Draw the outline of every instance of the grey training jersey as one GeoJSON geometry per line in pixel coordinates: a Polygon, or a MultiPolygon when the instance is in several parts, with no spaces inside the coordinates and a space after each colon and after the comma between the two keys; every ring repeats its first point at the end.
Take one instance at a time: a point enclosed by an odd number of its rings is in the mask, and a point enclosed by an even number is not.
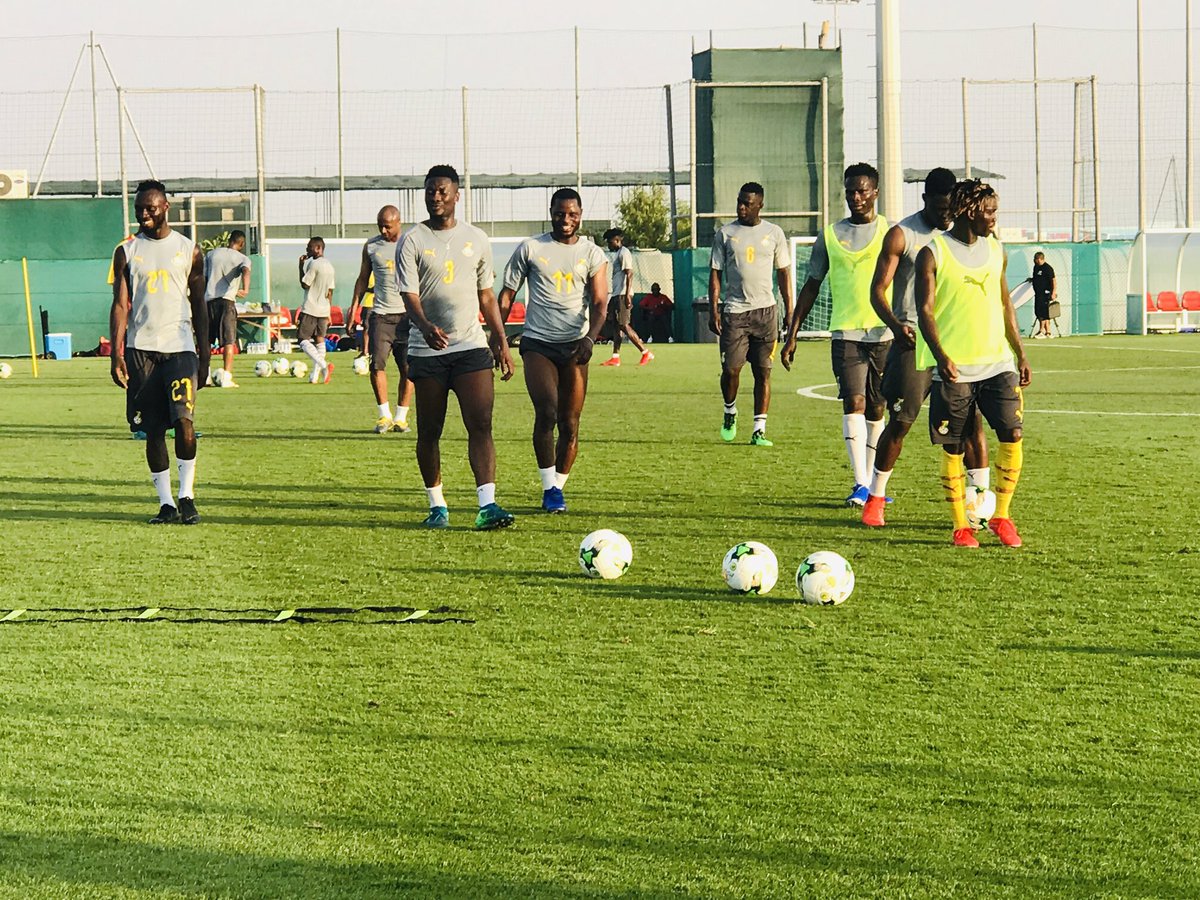
{"type": "Polygon", "coordinates": [[[790,246],[782,230],[778,226],[761,219],[756,226],[745,226],[736,221],[725,224],[714,235],[710,264],[711,268],[723,272],[721,302],[723,311],[727,313],[740,313],[755,309],[775,306],[775,274],[777,270],[790,268],[792,264],[790,246]]]}
{"type": "Polygon", "coordinates": [[[212,249],[205,257],[204,268],[206,283],[206,300],[219,299],[236,300],[236,294],[241,285],[243,268],[249,273],[251,265],[249,258],[240,252],[228,247],[212,249]]]}
{"type": "Polygon", "coordinates": [[[407,353],[413,356],[435,356],[472,349],[487,347],[487,339],[479,319],[479,291],[492,289],[495,281],[490,241],[482,230],[464,222],[457,222],[453,228],[435,232],[422,222],[402,237],[397,254],[399,288],[402,292],[417,294],[427,320],[442,329],[449,339],[448,346],[441,350],[431,350],[419,329],[411,328],[407,353]]]}
{"type": "Polygon", "coordinates": [[[331,262],[323,257],[314,259],[309,259],[305,264],[305,272],[302,281],[305,287],[305,298],[300,312],[319,318],[330,318],[331,303],[327,293],[335,287],[335,271],[331,262]]]}
{"type": "Polygon", "coordinates": [[[929,244],[935,234],[939,233],[944,229],[929,224],[922,212],[919,211],[899,221],[897,225],[904,237],[905,243],[903,252],[898,262],[893,281],[892,308],[897,318],[903,323],[917,327],[917,319],[915,289],[916,259],[921,249],[929,244]]]}
{"type": "Polygon", "coordinates": [[[376,235],[366,242],[365,247],[374,278],[374,299],[372,309],[373,313],[388,315],[401,314],[406,311],[396,271],[400,241],[390,243],[381,235],[376,235]]]}
{"type": "Polygon", "coordinates": [[[609,292],[610,296],[624,296],[626,285],[626,269],[632,274],[632,253],[628,248],[622,247],[610,257],[611,265],[611,270],[609,292]]]}
{"type": "MultiPolygon", "coordinates": [[[[853,223],[848,217],[833,224],[835,236],[850,252],[862,251],[874,238],[880,223],[876,219],[864,224],[853,223]]],[[[890,340],[892,336],[889,328],[884,325],[870,329],[858,329],[836,330],[830,333],[833,339],[870,343],[878,343],[890,340]]],[[[830,262],[825,242],[825,233],[823,228],[812,248],[809,263],[808,278],[823,281],[828,274],[830,262]]]]}
{"type": "Polygon", "coordinates": [[[547,342],[562,343],[577,341],[587,333],[589,312],[585,296],[585,288],[588,280],[603,269],[607,262],[601,249],[587,238],[581,237],[573,244],[563,244],[555,241],[549,232],[523,242],[511,257],[505,271],[503,286],[516,292],[524,281],[529,282],[524,335],[547,342]]]}
{"type": "Polygon", "coordinates": [[[139,233],[123,243],[130,288],[131,306],[126,341],[128,347],[164,353],[197,352],[188,289],[188,281],[193,262],[194,242],[173,229],[165,238],[153,239],[139,233]]]}

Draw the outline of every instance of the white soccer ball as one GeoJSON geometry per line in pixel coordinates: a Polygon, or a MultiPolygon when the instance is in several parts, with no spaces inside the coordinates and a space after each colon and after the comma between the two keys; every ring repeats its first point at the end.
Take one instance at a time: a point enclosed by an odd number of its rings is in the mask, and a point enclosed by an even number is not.
{"type": "Polygon", "coordinates": [[[261,360],[256,362],[254,371],[257,377],[268,377],[272,375],[274,371],[274,369],[270,361],[266,360],[261,360]]]}
{"type": "Polygon", "coordinates": [[[775,554],[764,544],[753,541],[745,541],[734,546],[725,555],[722,565],[722,572],[726,583],[732,591],[744,594],[767,594],[774,586],[778,577],[778,564],[775,554]]]}
{"type": "Polygon", "coordinates": [[[353,370],[356,375],[368,375],[370,366],[370,360],[368,356],[363,356],[354,358],[352,365],[353,370]]]}
{"type": "Polygon", "coordinates": [[[272,365],[275,374],[280,375],[286,375],[290,372],[291,362],[286,357],[280,356],[275,359],[272,365]]]}
{"type": "Polygon", "coordinates": [[[221,368],[213,368],[210,373],[210,377],[209,381],[212,387],[222,387],[225,379],[225,370],[221,368]]]}
{"type": "Polygon", "coordinates": [[[973,530],[982,530],[995,513],[996,507],[996,494],[989,489],[977,492],[973,503],[968,502],[966,506],[966,512],[968,523],[973,530]]]}
{"type": "Polygon", "coordinates": [[[0,379],[7,379],[11,376],[13,371],[11,366],[7,363],[0,363],[0,379]]]}
{"type": "Polygon", "coordinates": [[[796,582],[803,603],[814,605],[840,605],[852,594],[855,582],[855,576],[849,563],[840,555],[831,551],[818,551],[809,555],[801,564],[796,574],[796,582]]]}
{"type": "Polygon", "coordinates": [[[292,363],[290,371],[293,377],[300,379],[307,377],[308,373],[308,367],[306,363],[302,361],[297,361],[292,363]]]}
{"type": "Polygon", "coordinates": [[[580,544],[578,557],[581,568],[587,575],[608,580],[615,579],[621,576],[631,563],[633,552],[630,542],[618,532],[608,529],[600,529],[587,535],[580,544]]]}

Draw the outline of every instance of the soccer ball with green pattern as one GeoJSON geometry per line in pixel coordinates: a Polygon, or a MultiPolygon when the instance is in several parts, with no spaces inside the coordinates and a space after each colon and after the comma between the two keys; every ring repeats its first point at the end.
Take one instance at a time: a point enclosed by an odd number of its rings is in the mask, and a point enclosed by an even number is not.
{"type": "Polygon", "coordinates": [[[852,594],[855,582],[855,576],[849,563],[840,555],[831,551],[818,551],[809,555],[801,564],[796,574],[796,582],[803,603],[814,605],[840,605],[852,594]]]}
{"type": "Polygon", "coordinates": [[[273,368],[276,375],[287,375],[290,370],[291,364],[289,359],[283,356],[279,356],[273,362],[273,368]]]}
{"type": "Polygon", "coordinates": [[[292,377],[299,379],[307,378],[308,372],[308,365],[303,361],[297,361],[292,364],[290,370],[292,377]]]}
{"type": "Polygon", "coordinates": [[[968,523],[973,530],[982,530],[987,524],[990,518],[995,514],[996,506],[996,494],[990,490],[976,491],[973,503],[969,497],[966,506],[966,512],[968,523]]]}
{"type": "Polygon", "coordinates": [[[587,535],[580,544],[578,557],[581,568],[589,576],[609,580],[618,578],[625,572],[631,563],[633,553],[631,545],[627,538],[619,533],[610,529],[600,529],[587,535]]]}
{"type": "Polygon", "coordinates": [[[353,370],[356,375],[367,375],[369,372],[370,364],[370,360],[368,356],[361,356],[354,359],[352,366],[353,370]]]}
{"type": "Polygon", "coordinates": [[[274,370],[271,362],[267,360],[259,360],[255,365],[254,371],[257,377],[269,377],[273,374],[274,370]]]}
{"type": "Polygon", "coordinates": [[[744,594],[767,594],[774,586],[778,577],[778,564],[776,556],[766,545],[753,541],[745,541],[734,546],[725,555],[722,565],[722,571],[726,583],[733,592],[744,594]]]}

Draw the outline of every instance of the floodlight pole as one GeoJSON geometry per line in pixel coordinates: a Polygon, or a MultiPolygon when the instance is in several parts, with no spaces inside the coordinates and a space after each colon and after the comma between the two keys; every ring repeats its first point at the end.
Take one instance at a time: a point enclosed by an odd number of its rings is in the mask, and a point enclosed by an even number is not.
{"type": "Polygon", "coordinates": [[[665,96],[668,167],[670,222],[670,233],[671,247],[676,248],[678,237],[676,173],[675,168],[674,135],[671,84],[665,84],[664,88],[665,96]]]}
{"type": "Polygon", "coordinates": [[[968,94],[969,94],[968,79],[964,77],[962,81],[962,121],[963,141],[964,179],[970,179],[972,175],[972,170],[970,152],[968,94]]]}
{"type": "Polygon", "coordinates": [[[574,26],[574,64],[575,140],[575,148],[577,181],[576,190],[582,194],[581,129],[580,71],[580,59],[579,26],[574,26]]]}
{"type": "Polygon", "coordinates": [[[1185,10],[1185,105],[1186,109],[1185,124],[1185,223],[1188,228],[1194,228],[1194,173],[1192,140],[1193,136],[1193,100],[1191,9],[1193,0],[1184,0],[1185,10]]]}
{"type": "Polygon", "coordinates": [[[463,185],[465,192],[464,205],[467,221],[474,223],[472,206],[470,152],[468,87],[463,85],[461,89],[461,97],[463,156],[463,185]]]}
{"type": "Polygon", "coordinates": [[[1145,132],[1145,98],[1143,60],[1143,19],[1142,0],[1137,0],[1136,7],[1136,65],[1137,101],[1138,217],[1138,231],[1144,231],[1147,227],[1145,159],[1146,155],[1145,132]]]}
{"type": "Polygon", "coordinates": [[[96,197],[103,196],[102,185],[98,106],[96,76],[95,43],[94,31],[89,31],[89,48],[91,79],[91,91],[93,122],[94,155],[96,182],[96,197]]]}
{"type": "Polygon", "coordinates": [[[1040,143],[1040,113],[1039,90],[1038,53],[1037,24],[1033,22],[1032,28],[1033,87],[1034,101],[1035,195],[1035,233],[1037,242],[1043,241],[1041,174],[1040,143]]]}
{"type": "Polygon", "coordinates": [[[337,100],[337,143],[339,194],[339,224],[338,231],[339,237],[345,237],[345,182],[344,159],[342,69],[341,60],[341,30],[337,27],[335,36],[336,48],[336,78],[337,100]]]}
{"type": "MultiPolygon", "coordinates": [[[[265,252],[267,230],[264,149],[265,89],[260,85],[255,84],[254,91],[257,193],[258,231],[257,242],[260,252],[265,252]]],[[[269,284],[269,276],[263,282],[269,284]]]]}
{"type": "Polygon", "coordinates": [[[1092,119],[1092,153],[1093,163],[1092,170],[1093,192],[1094,240],[1098,242],[1102,240],[1101,234],[1099,196],[1099,170],[1100,162],[1099,151],[1097,81],[1093,74],[1090,79],[1090,84],[1092,119]]]}
{"type": "Polygon", "coordinates": [[[881,178],[880,196],[882,212],[893,221],[898,221],[903,215],[902,135],[900,113],[900,90],[899,27],[898,0],[877,0],[876,7],[877,77],[877,156],[881,178]]]}

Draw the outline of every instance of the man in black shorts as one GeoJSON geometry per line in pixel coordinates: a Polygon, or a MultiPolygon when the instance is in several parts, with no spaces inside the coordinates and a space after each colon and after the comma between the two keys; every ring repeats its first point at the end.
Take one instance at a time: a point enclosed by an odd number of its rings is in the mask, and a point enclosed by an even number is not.
{"type": "MultiPolygon", "coordinates": [[[[515,251],[506,268],[499,303],[502,317],[506,318],[518,291],[527,281],[526,321],[520,345],[527,389],[534,407],[533,443],[543,492],[542,509],[550,514],[567,511],[563,490],[578,452],[580,416],[586,395],[589,363],[595,342],[605,322],[608,293],[604,253],[590,240],[577,234],[582,217],[581,196],[572,188],[561,188],[552,195],[550,210],[552,232],[525,240],[515,251]]],[[[493,345],[504,339],[502,330],[492,334],[493,345]]]]}
{"type": "Polygon", "coordinates": [[[777,283],[784,305],[784,321],[791,319],[793,304],[790,246],[780,227],[760,218],[764,202],[763,186],[752,181],[742,186],[737,197],[737,220],[720,227],[713,238],[709,278],[710,330],[719,336],[722,367],[720,383],[724,404],[723,423],[719,434],[724,441],[732,442],[737,436],[737,396],[742,368],[749,359],[754,377],[754,424],[749,444],[770,447],[774,443],[766,438],[767,417],[770,401],[770,378],[779,331],[778,309],[772,283],[777,283]]]}
{"type": "Polygon", "coordinates": [[[223,388],[238,388],[233,378],[232,365],[237,346],[237,318],[236,301],[247,296],[250,284],[251,264],[245,253],[246,239],[243,230],[233,230],[225,247],[215,248],[207,253],[204,262],[210,332],[222,349],[223,365],[217,385],[223,388]]]}
{"type": "Polygon", "coordinates": [[[620,365],[620,350],[623,339],[628,338],[641,353],[640,365],[647,365],[654,357],[631,326],[633,272],[631,251],[623,246],[624,234],[621,228],[610,228],[603,234],[609,250],[612,254],[610,285],[611,295],[607,310],[607,322],[613,337],[612,356],[600,365],[608,367],[620,365]]]}
{"type": "Polygon", "coordinates": [[[425,202],[429,218],[409,231],[401,241],[397,260],[398,280],[412,326],[408,347],[409,373],[415,385],[417,411],[417,457],[431,510],[423,523],[428,528],[448,528],[449,512],[442,486],[440,443],[450,391],[455,392],[468,436],[468,455],[476,483],[478,510],[474,525],[478,531],[512,526],[515,517],[496,503],[496,460],[492,429],[494,394],[493,366],[500,369],[503,381],[512,377],[514,370],[494,292],[494,277],[490,241],[482,230],[455,218],[460,179],[453,166],[432,166],[425,179],[425,202]],[[502,337],[491,348],[479,322],[480,314],[494,335],[502,337]]]}
{"type": "Polygon", "coordinates": [[[1044,253],[1040,251],[1033,256],[1033,269],[1029,279],[1034,289],[1034,308],[1037,325],[1032,337],[1036,339],[1044,339],[1051,338],[1051,320],[1058,317],[1052,314],[1052,305],[1057,303],[1057,282],[1053,267],[1048,264],[1044,253]]]}
{"type": "Polygon", "coordinates": [[[146,433],[146,458],[161,508],[150,524],[196,524],[201,520],[194,503],[196,440],[193,418],[196,395],[208,380],[210,353],[203,258],[195,243],[169,226],[166,187],[155,180],[140,183],[135,198],[135,214],[140,224],[139,231],[116,248],[113,258],[113,300],[110,316],[112,351],[111,376],[114,383],[126,390],[126,414],[131,431],[146,433]],[[175,452],[179,475],[178,505],[173,500],[166,436],[169,427],[175,430],[175,452]]]}

